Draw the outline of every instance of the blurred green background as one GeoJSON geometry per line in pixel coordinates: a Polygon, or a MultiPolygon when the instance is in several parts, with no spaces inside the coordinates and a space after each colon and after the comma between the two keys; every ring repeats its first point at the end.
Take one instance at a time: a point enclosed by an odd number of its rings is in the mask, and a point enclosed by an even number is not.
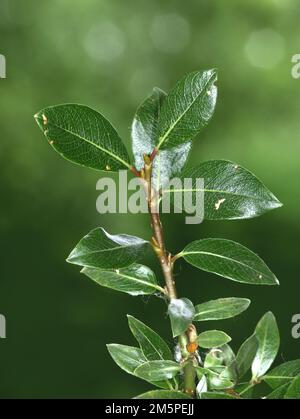
{"type": "MultiPolygon", "coordinates": [[[[130,122],[137,106],[155,85],[167,90],[188,71],[213,67],[219,68],[219,95],[216,113],[210,125],[195,142],[189,165],[211,158],[223,158],[233,160],[254,171],[283,203],[284,207],[253,220],[236,222],[207,222],[197,226],[184,226],[184,216],[164,217],[168,248],[175,252],[194,239],[210,236],[226,237],[238,241],[259,253],[281,280],[281,287],[256,287],[235,283],[197,270],[181,261],[177,267],[179,295],[192,297],[195,303],[224,296],[250,297],[252,301],[250,309],[238,318],[215,325],[232,335],[234,349],[250,335],[260,317],[269,309],[277,316],[282,339],[279,361],[299,357],[300,340],[292,339],[292,315],[300,312],[299,257],[300,225],[299,221],[300,81],[291,77],[291,57],[300,51],[299,0],[229,0],[225,1],[199,0],[93,0],[79,1],[63,0],[39,1],[0,0],[0,52],[7,58],[7,79],[0,79],[0,129],[1,205],[0,224],[1,234],[0,312],[7,317],[7,339],[0,341],[0,397],[132,397],[151,386],[126,374],[115,365],[106,351],[105,343],[135,344],[127,328],[126,314],[130,313],[150,325],[172,342],[164,301],[154,298],[136,298],[99,287],[79,274],[77,267],[65,263],[65,257],[83,235],[96,226],[103,226],[113,233],[126,233],[148,238],[151,232],[146,215],[99,215],[96,211],[96,182],[101,174],[72,164],[64,160],[50,148],[34,121],[33,114],[44,107],[65,102],[83,103],[99,110],[115,125],[130,150],[130,122]]],[[[159,272],[155,259],[149,252],[144,261],[159,272]]]]}

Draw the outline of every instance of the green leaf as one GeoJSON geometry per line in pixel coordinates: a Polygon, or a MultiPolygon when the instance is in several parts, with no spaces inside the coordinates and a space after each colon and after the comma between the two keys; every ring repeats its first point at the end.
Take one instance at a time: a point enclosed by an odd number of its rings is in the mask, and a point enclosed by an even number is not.
{"type": "Polygon", "coordinates": [[[286,393],[284,397],[286,399],[300,399],[300,376],[297,376],[292,382],[288,388],[286,393]]]}
{"type": "Polygon", "coordinates": [[[156,360],[156,361],[147,362],[137,367],[134,372],[135,375],[145,380],[154,382],[164,380],[169,380],[173,378],[178,374],[182,367],[177,363],[173,361],[163,360],[165,361],[160,361],[156,360]]]}
{"type": "MultiPolygon", "coordinates": [[[[135,167],[140,171],[144,166],[144,154],[150,155],[153,151],[155,147],[157,135],[157,128],[160,111],[163,102],[167,94],[158,88],[154,88],[152,92],[140,106],[137,111],[133,121],[131,134],[132,138],[132,148],[135,160],[135,167]]],[[[152,172],[152,184],[157,191],[168,182],[171,178],[180,173],[188,158],[192,143],[190,141],[179,146],[174,147],[168,150],[163,150],[159,151],[153,161],[152,172]]]]}
{"type": "Polygon", "coordinates": [[[206,392],[201,394],[201,399],[236,399],[236,397],[234,397],[228,394],[220,392],[206,392]]]}
{"type": "Polygon", "coordinates": [[[193,138],[207,125],[213,114],[216,102],[217,90],[215,83],[217,79],[217,73],[215,69],[204,71],[197,71],[184,76],[175,86],[168,95],[162,106],[159,118],[157,148],[160,149],[165,149],[173,147],[193,138]]]}
{"type": "Polygon", "coordinates": [[[279,332],[275,317],[272,312],[267,312],[262,318],[259,322],[255,330],[255,334],[258,341],[258,349],[255,357],[252,364],[252,381],[256,381],[266,373],[272,364],[276,357],[279,349],[280,341],[279,332]]]}
{"type": "Polygon", "coordinates": [[[173,337],[179,336],[180,334],[184,333],[193,320],[195,312],[195,309],[192,302],[186,298],[182,298],[180,299],[172,299],[169,304],[168,309],[168,313],[170,318],[172,331],[173,333],[173,337]]]}
{"type": "Polygon", "coordinates": [[[289,387],[290,383],[286,383],[278,387],[266,396],[265,399],[284,399],[285,393],[286,395],[287,390],[289,387]]]}
{"type": "Polygon", "coordinates": [[[251,367],[252,364],[258,349],[258,341],[255,334],[251,336],[241,345],[241,346],[237,354],[236,359],[236,365],[237,373],[239,378],[242,378],[251,367]]]}
{"type": "Polygon", "coordinates": [[[244,399],[253,399],[254,385],[248,383],[250,382],[245,382],[237,385],[236,385],[234,389],[236,393],[237,393],[244,399]]]}
{"type": "Polygon", "coordinates": [[[135,369],[146,362],[146,360],[141,350],[138,348],[128,346],[119,344],[107,344],[107,348],[111,356],[117,365],[123,370],[129,374],[134,375],[135,369]]]}
{"type": "Polygon", "coordinates": [[[171,201],[174,202],[177,195],[181,196],[184,192],[188,192],[192,193],[192,201],[196,202],[196,194],[204,193],[204,218],[208,220],[224,220],[247,219],[259,216],[268,211],[283,206],[276,197],[267,189],[265,185],[250,172],[239,165],[230,161],[222,160],[211,160],[203,163],[195,167],[185,169],[180,177],[182,188],[166,189],[163,190],[163,195],[170,194],[171,201]],[[187,190],[185,187],[184,179],[191,179],[192,183],[187,190]],[[197,179],[204,179],[204,187],[196,183],[197,179]]]}
{"type": "Polygon", "coordinates": [[[137,237],[123,234],[117,235],[111,235],[102,228],[96,228],[81,239],[67,259],[67,262],[82,266],[109,269],[113,269],[122,268],[130,265],[135,262],[143,256],[149,244],[148,242],[137,237]]]}
{"type": "Polygon", "coordinates": [[[290,384],[293,379],[300,374],[300,359],[284,363],[280,365],[269,371],[267,375],[262,378],[273,390],[287,383],[290,384]]]}
{"type": "Polygon", "coordinates": [[[199,377],[199,381],[196,387],[196,393],[199,399],[200,397],[201,399],[201,394],[207,392],[208,388],[207,384],[207,380],[205,375],[201,375],[203,376],[199,377]]]}
{"type": "Polygon", "coordinates": [[[208,384],[210,389],[220,390],[224,389],[228,389],[233,387],[233,382],[230,380],[226,378],[224,378],[220,375],[216,374],[210,374],[208,380],[208,384]]]}
{"type": "Polygon", "coordinates": [[[184,399],[190,399],[190,398],[187,394],[177,391],[157,390],[152,390],[135,397],[134,399],[184,399]]]}
{"type": "Polygon", "coordinates": [[[65,104],[46,108],[38,112],[35,116],[37,122],[52,147],[63,157],[77,164],[98,170],[115,171],[123,169],[131,169],[129,158],[127,151],[113,126],[98,112],[86,106],[75,104],[65,104]]]}
{"type": "Polygon", "coordinates": [[[243,298],[236,298],[233,297],[229,298],[221,298],[216,300],[212,300],[198,305],[195,307],[196,313],[193,321],[198,321],[217,320],[226,319],[234,317],[240,314],[248,308],[250,304],[250,300],[243,298]]]}
{"type": "Polygon", "coordinates": [[[154,272],[146,266],[138,264],[133,264],[126,268],[111,270],[105,270],[98,268],[94,268],[84,267],[81,271],[99,285],[119,291],[127,293],[134,296],[152,294],[158,291],[164,293],[164,291],[158,284],[154,272]]]}
{"type": "Polygon", "coordinates": [[[128,315],[128,321],[130,329],[132,333],[138,342],[145,357],[148,361],[161,360],[172,360],[173,358],[171,351],[166,342],[155,332],[143,323],[137,319],[132,316],[128,315]]]}
{"type": "Polygon", "coordinates": [[[201,348],[217,348],[231,341],[231,339],[227,334],[222,331],[216,330],[209,330],[211,331],[206,331],[199,334],[197,338],[197,342],[201,348]]]}
{"type": "MultiPolygon", "coordinates": [[[[146,363],[147,361],[141,349],[124,345],[118,344],[108,344],[107,347],[110,354],[113,359],[118,366],[123,370],[129,374],[136,376],[135,372],[136,368],[146,363]]],[[[146,380],[160,388],[168,389],[172,388],[172,384],[168,381],[156,381],[155,383],[150,380],[146,380]]]]}
{"type": "Polygon", "coordinates": [[[279,284],[278,280],[263,261],[254,253],[245,247],[235,242],[230,240],[209,238],[195,241],[187,245],[177,257],[183,257],[187,262],[196,267],[205,271],[214,273],[218,275],[238,282],[259,285],[275,285],[279,284]]]}

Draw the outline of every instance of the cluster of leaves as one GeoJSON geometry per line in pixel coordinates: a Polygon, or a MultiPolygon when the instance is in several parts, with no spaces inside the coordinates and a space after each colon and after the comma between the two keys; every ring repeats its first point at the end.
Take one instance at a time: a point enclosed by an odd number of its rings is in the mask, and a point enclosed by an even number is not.
{"type": "MultiPolygon", "coordinates": [[[[132,125],[132,144],[134,159],[132,164],[126,149],[113,126],[98,112],[82,105],[68,104],[46,108],[36,114],[36,120],[52,147],[65,158],[77,164],[101,171],[115,171],[126,169],[139,176],[143,172],[145,154],[152,160],[152,182],[162,194],[171,194],[171,198],[180,191],[163,188],[172,177],[191,178],[193,182],[192,194],[198,193],[196,180],[204,177],[204,219],[212,220],[250,219],[282,205],[276,197],[248,170],[230,161],[218,160],[209,161],[192,168],[184,168],[192,146],[192,141],[207,124],[213,115],[217,97],[216,70],[190,73],[180,80],[167,96],[162,90],[155,88],[138,109],[132,125]]],[[[197,349],[189,353],[179,340],[192,323],[232,318],[245,311],[250,303],[249,299],[232,297],[205,302],[195,305],[187,298],[169,299],[168,304],[168,314],[170,318],[173,337],[178,342],[174,353],[159,335],[140,321],[129,316],[129,326],[140,347],[133,347],[117,344],[108,344],[108,349],[115,362],[125,371],[149,382],[161,389],[152,391],[137,397],[142,398],[186,398],[191,397],[183,392],[182,379],[187,359],[192,360],[197,379],[196,395],[200,398],[253,398],[255,386],[263,381],[273,389],[267,398],[300,398],[300,360],[286,363],[268,372],[279,350],[279,334],[275,318],[271,312],[266,313],[259,322],[254,332],[243,344],[236,355],[228,344],[232,339],[223,331],[209,330],[196,335],[193,343],[197,349]]],[[[157,294],[168,299],[167,292],[152,270],[140,262],[150,244],[147,240],[123,234],[111,235],[102,228],[96,228],[82,238],[68,257],[68,262],[81,266],[84,274],[100,285],[133,295],[157,294]]],[[[193,241],[174,257],[174,261],[180,258],[197,268],[240,283],[263,285],[278,285],[278,280],[263,261],[254,253],[240,244],[229,240],[214,238],[193,241]]]]}

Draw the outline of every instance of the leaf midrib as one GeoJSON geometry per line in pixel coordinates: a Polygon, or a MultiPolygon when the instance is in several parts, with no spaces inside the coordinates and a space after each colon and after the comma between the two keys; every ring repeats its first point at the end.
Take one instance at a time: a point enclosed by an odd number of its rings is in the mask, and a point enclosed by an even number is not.
{"type": "Polygon", "coordinates": [[[258,273],[261,274],[266,275],[262,272],[257,270],[258,269],[253,268],[248,265],[244,264],[244,263],[239,261],[222,255],[204,251],[194,251],[184,252],[184,251],[179,255],[184,257],[184,256],[192,254],[202,254],[217,257],[222,258],[241,265],[258,273]]]}
{"type": "MultiPolygon", "coordinates": [[[[199,189],[195,188],[192,188],[188,189],[168,189],[162,190],[162,194],[167,193],[186,192],[203,192],[216,193],[220,193],[224,194],[231,195],[243,198],[250,198],[254,200],[261,201],[262,201],[261,197],[254,196],[250,195],[243,195],[239,193],[228,191],[210,189],[200,188],[199,189]]],[[[276,202],[276,200],[275,200],[271,200],[269,201],[276,202]]]]}
{"type": "Polygon", "coordinates": [[[57,125],[52,122],[48,122],[47,126],[49,126],[49,125],[61,130],[78,138],[90,144],[91,145],[107,154],[116,160],[117,160],[130,170],[131,170],[132,166],[124,160],[118,156],[114,154],[108,150],[95,143],[94,143],[86,138],[81,136],[80,135],[69,130],[63,127],[57,125]]]}
{"type": "Polygon", "coordinates": [[[158,145],[157,148],[159,150],[162,144],[163,144],[170,133],[174,128],[177,124],[184,116],[188,111],[194,104],[199,97],[205,93],[206,89],[207,86],[213,77],[214,74],[213,73],[205,85],[203,89],[196,97],[187,108],[175,121],[170,127],[160,140],[158,145]]]}
{"type": "Polygon", "coordinates": [[[161,292],[163,292],[163,290],[159,285],[149,282],[147,282],[138,278],[134,277],[132,277],[129,275],[124,274],[120,272],[104,270],[103,271],[116,274],[117,275],[121,277],[129,279],[134,281],[148,286],[158,290],[161,292]]]}

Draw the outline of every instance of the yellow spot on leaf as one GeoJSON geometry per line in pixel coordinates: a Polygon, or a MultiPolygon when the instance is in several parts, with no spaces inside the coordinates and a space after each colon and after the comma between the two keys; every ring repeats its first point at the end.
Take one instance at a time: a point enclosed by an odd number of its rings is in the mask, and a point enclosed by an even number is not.
{"type": "Polygon", "coordinates": [[[218,210],[219,210],[220,207],[223,202],[225,202],[226,199],[224,198],[219,200],[215,203],[215,209],[218,210]]]}
{"type": "Polygon", "coordinates": [[[48,121],[47,117],[43,114],[42,115],[43,123],[45,126],[48,122],[48,121]]]}
{"type": "Polygon", "coordinates": [[[106,165],[106,170],[109,170],[107,171],[111,170],[111,167],[109,165],[106,165]]]}

